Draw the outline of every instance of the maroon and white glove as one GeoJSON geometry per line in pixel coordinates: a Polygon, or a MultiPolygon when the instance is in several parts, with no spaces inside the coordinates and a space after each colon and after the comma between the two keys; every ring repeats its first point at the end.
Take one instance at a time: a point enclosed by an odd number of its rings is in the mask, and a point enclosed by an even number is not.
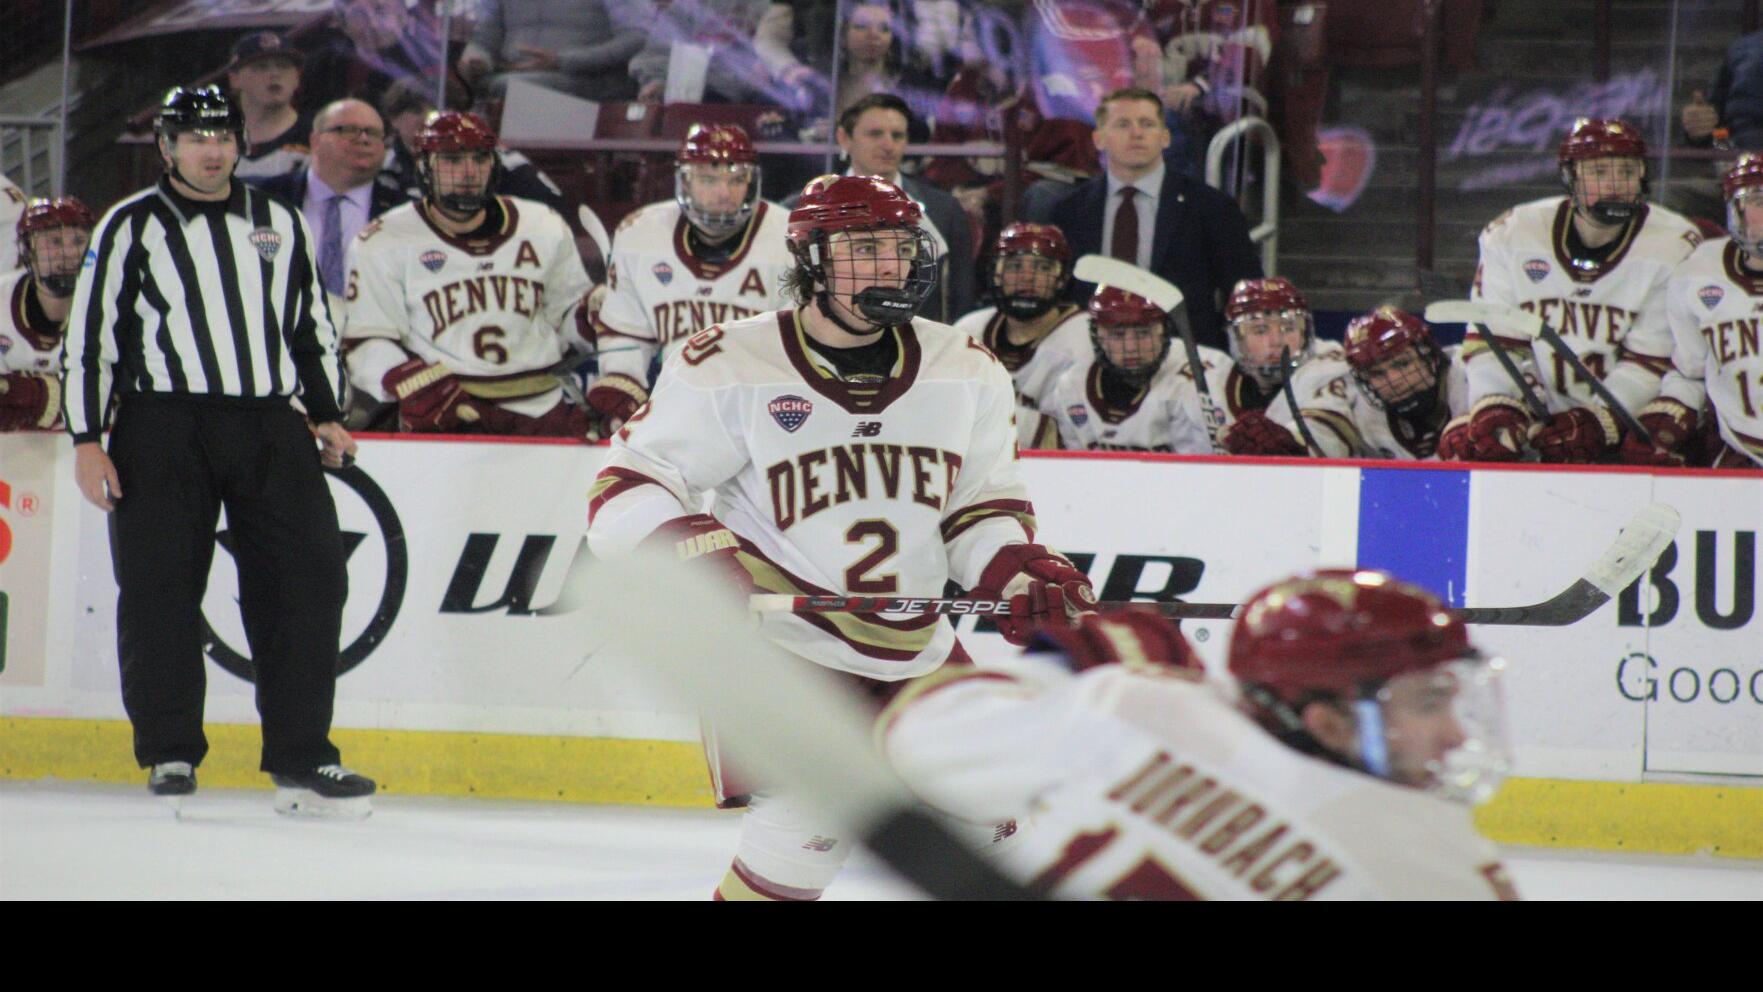
{"type": "Polygon", "coordinates": [[[1591,463],[1622,442],[1622,431],[1612,415],[1601,406],[1575,408],[1553,415],[1530,432],[1529,443],[1544,463],[1591,463]]]}
{"type": "Polygon", "coordinates": [[[1225,430],[1221,440],[1226,450],[1235,455],[1266,456],[1304,456],[1305,448],[1289,429],[1273,421],[1261,410],[1246,411],[1225,430]]]}
{"type": "Polygon", "coordinates": [[[1073,627],[1047,627],[1042,632],[1063,650],[1067,667],[1076,673],[1106,664],[1119,664],[1138,671],[1165,671],[1177,669],[1203,674],[1204,666],[1181,633],[1178,622],[1164,617],[1153,608],[1132,606],[1105,614],[1091,613],[1080,616],[1073,627]]]}
{"type": "Polygon", "coordinates": [[[753,593],[754,585],[751,575],[738,561],[739,540],[735,534],[712,515],[699,513],[675,518],[663,524],[640,543],[642,548],[669,547],[680,561],[699,561],[718,572],[732,584],[743,597],[753,593]]]}
{"type": "Polygon", "coordinates": [[[1687,442],[1696,434],[1697,413],[1676,400],[1661,398],[1645,405],[1637,414],[1637,420],[1654,436],[1651,445],[1636,434],[1630,433],[1624,437],[1619,458],[1626,464],[1681,468],[1687,461],[1683,452],[1687,442]]]}
{"type": "Polygon", "coordinates": [[[444,365],[424,363],[421,359],[413,358],[384,373],[381,386],[398,402],[401,429],[408,432],[445,432],[463,425],[475,425],[481,418],[480,412],[462,389],[457,379],[444,365]]]}
{"type": "Polygon", "coordinates": [[[59,421],[61,390],[58,378],[24,373],[8,373],[0,376],[0,431],[12,431],[27,428],[51,428],[59,421]]]}
{"type": "Polygon", "coordinates": [[[985,568],[973,593],[975,598],[1009,600],[1011,614],[994,618],[1006,641],[1016,645],[1026,645],[1037,628],[1044,624],[1070,626],[1080,614],[1093,611],[1096,596],[1087,576],[1063,556],[1039,544],[1012,544],[1002,548],[985,568]]]}
{"type": "Polygon", "coordinates": [[[612,373],[604,376],[595,382],[585,395],[586,404],[612,429],[629,420],[639,407],[648,400],[648,391],[640,382],[626,375],[612,373]]]}
{"type": "Polygon", "coordinates": [[[1444,429],[1438,445],[1438,457],[1444,461],[1515,461],[1521,457],[1523,442],[1532,420],[1520,401],[1512,397],[1496,394],[1486,397],[1477,403],[1467,415],[1454,419],[1444,429]]]}

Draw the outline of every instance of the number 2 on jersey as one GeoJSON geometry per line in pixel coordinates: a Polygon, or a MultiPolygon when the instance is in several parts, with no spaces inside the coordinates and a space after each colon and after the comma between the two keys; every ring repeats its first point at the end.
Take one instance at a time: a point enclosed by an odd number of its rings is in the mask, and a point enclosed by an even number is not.
{"type": "Polygon", "coordinates": [[[894,594],[899,590],[897,572],[873,577],[870,573],[898,553],[899,532],[886,520],[870,519],[856,522],[845,533],[848,545],[875,539],[876,546],[845,571],[845,586],[851,594],[871,595],[894,594]]]}

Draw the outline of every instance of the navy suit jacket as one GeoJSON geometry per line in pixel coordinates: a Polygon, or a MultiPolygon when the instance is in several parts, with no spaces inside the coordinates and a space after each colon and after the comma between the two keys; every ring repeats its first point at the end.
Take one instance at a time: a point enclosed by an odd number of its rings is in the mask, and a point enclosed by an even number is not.
{"type": "MultiPolygon", "coordinates": [[[[1220,191],[1166,168],[1155,223],[1150,271],[1176,285],[1184,294],[1189,320],[1198,343],[1227,350],[1220,304],[1239,280],[1263,276],[1259,253],[1249,237],[1249,223],[1235,201],[1220,191]]],[[[1108,182],[1105,174],[1076,186],[1050,208],[1049,221],[1062,229],[1075,256],[1107,252],[1102,243],[1108,182]]],[[[1067,290],[1068,298],[1082,306],[1095,290],[1094,284],[1072,280],[1067,290]]]]}

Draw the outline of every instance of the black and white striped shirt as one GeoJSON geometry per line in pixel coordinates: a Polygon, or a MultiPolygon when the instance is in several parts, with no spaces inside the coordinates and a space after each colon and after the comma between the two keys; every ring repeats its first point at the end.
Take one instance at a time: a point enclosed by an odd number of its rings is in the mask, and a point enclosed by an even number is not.
{"type": "Polygon", "coordinates": [[[335,330],[317,275],[313,240],[299,210],[234,180],[229,200],[203,203],[180,197],[164,179],[115,205],[95,228],[68,319],[64,356],[64,420],[76,443],[99,439],[113,386],[121,394],[144,393],[270,400],[298,395],[313,422],[338,421],[346,386],[335,330]]]}

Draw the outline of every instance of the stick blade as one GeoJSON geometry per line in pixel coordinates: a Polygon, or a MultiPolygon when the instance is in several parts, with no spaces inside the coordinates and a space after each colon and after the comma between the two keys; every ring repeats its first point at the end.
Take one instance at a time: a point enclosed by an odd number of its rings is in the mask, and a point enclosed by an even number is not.
{"type": "Polygon", "coordinates": [[[1121,289],[1145,298],[1167,313],[1173,313],[1185,302],[1181,290],[1167,281],[1138,267],[1111,257],[1095,254],[1079,257],[1072,272],[1078,280],[1121,289]]]}
{"type": "Polygon", "coordinates": [[[1451,300],[1429,303],[1424,312],[1425,319],[1434,323],[1462,323],[1483,324],[1505,337],[1534,339],[1540,336],[1543,326],[1541,319],[1517,308],[1482,301],[1462,300],[1451,300]]]}
{"type": "Polygon", "coordinates": [[[583,229],[594,243],[601,256],[602,263],[607,265],[611,263],[610,238],[602,221],[591,208],[584,204],[578,207],[578,219],[583,229]]]}
{"type": "Polygon", "coordinates": [[[1616,596],[1654,564],[1666,548],[1675,538],[1681,523],[1680,513],[1669,505],[1658,501],[1640,508],[1603,556],[1590,566],[1582,578],[1611,597],[1616,596]]]}

